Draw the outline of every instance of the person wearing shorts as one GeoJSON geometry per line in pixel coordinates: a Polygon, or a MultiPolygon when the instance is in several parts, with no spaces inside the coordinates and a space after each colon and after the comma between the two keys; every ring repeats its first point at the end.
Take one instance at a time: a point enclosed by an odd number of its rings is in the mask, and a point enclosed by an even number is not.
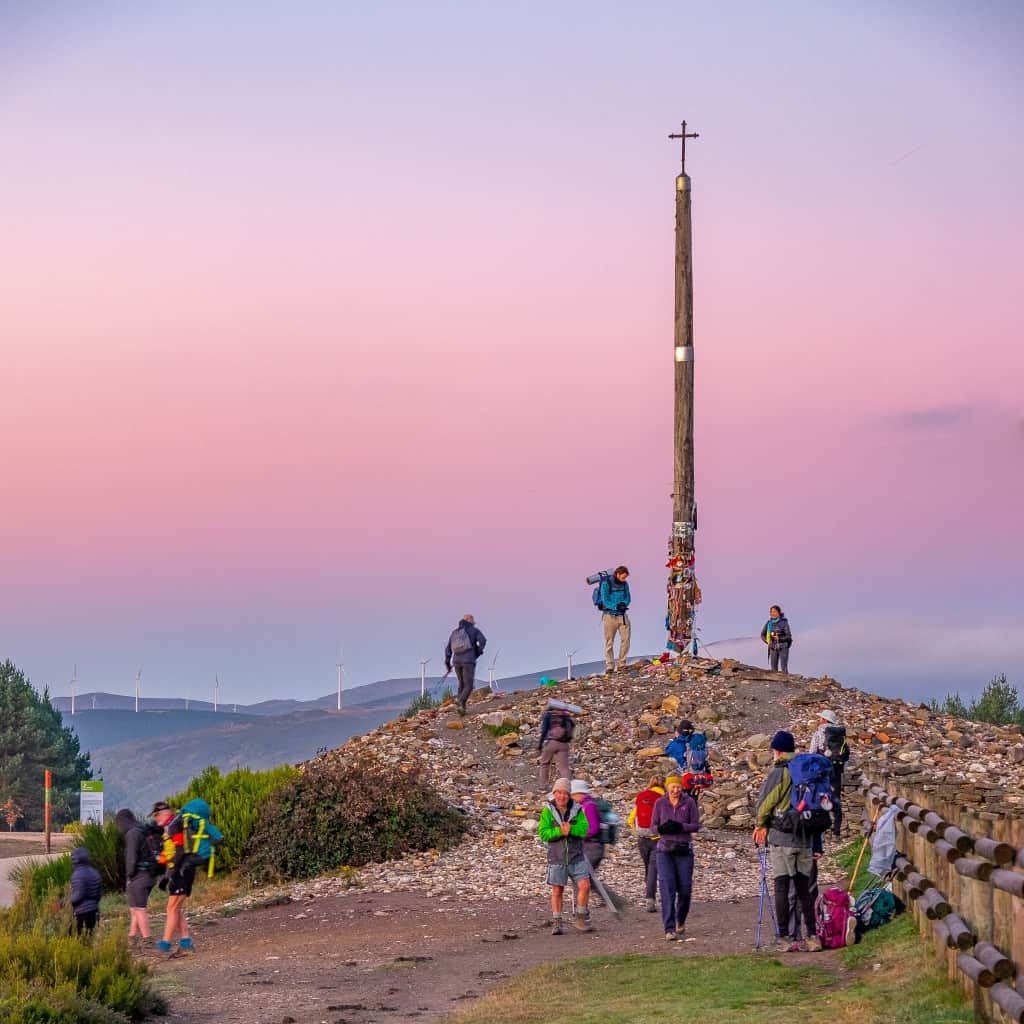
{"type": "MultiPolygon", "coordinates": [[[[128,939],[132,947],[145,947],[151,942],[151,934],[147,908],[150,894],[163,870],[155,858],[160,841],[159,834],[154,834],[156,828],[163,825],[158,821],[152,826],[138,820],[129,808],[118,810],[114,821],[124,836],[125,844],[126,893],[130,917],[128,939]]],[[[162,814],[165,825],[172,815],[169,808],[162,814]]]]}
{"type": "Polygon", "coordinates": [[[588,822],[581,805],[571,799],[569,778],[559,778],[554,784],[540,815],[538,834],[547,847],[547,883],[551,888],[552,934],[557,935],[563,934],[563,899],[565,886],[575,884],[577,895],[577,904],[572,923],[578,931],[590,931],[589,910],[590,881],[589,866],[584,855],[583,843],[588,830],[588,822]]]}

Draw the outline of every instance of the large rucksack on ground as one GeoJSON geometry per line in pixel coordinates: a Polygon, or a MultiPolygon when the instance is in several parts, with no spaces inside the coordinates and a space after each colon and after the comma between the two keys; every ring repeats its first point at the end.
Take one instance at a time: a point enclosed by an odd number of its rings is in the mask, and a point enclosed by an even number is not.
{"type": "Polygon", "coordinates": [[[790,807],[777,820],[775,826],[779,831],[807,836],[812,836],[826,831],[832,824],[831,811],[834,799],[831,782],[832,764],[828,758],[817,754],[798,754],[789,761],[787,767],[791,777],[790,807]]]}
{"type": "Polygon", "coordinates": [[[825,730],[826,755],[835,767],[841,768],[849,758],[849,750],[845,727],[828,725],[825,730]]]}
{"type": "Polygon", "coordinates": [[[621,820],[607,800],[597,797],[594,801],[598,811],[600,820],[600,830],[594,840],[610,845],[617,842],[621,820]]]}
{"type": "Polygon", "coordinates": [[[452,633],[450,637],[449,644],[451,651],[453,655],[459,655],[469,653],[475,651],[475,645],[468,629],[463,626],[459,626],[452,633]]]}
{"type": "Polygon", "coordinates": [[[905,904],[888,889],[884,888],[873,887],[865,890],[856,900],[854,911],[862,932],[886,924],[905,909],[905,904]]]}
{"type": "Polygon", "coordinates": [[[853,944],[854,940],[856,918],[854,916],[851,899],[846,890],[836,887],[825,890],[818,898],[815,905],[816,931],[823,948],[828,949],[842,948],[848,944],[847,939],[853,944]]]}
{"type": "Polygon", "coordinates": [[[691,773],[700,774],[707,772],[708,758],[707,742],[705,734],[698,732],[693,732],[689,738],[686,760],[686,770],[691,773]]]}

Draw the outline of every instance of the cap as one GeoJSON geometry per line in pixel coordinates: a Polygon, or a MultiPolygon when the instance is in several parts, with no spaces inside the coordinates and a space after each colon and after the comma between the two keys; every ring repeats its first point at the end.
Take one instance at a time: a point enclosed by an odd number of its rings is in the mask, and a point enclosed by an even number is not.
{"type": "Polygon", "coordinates": [[[689,720],[684,719],[679,722],[677,731],[681,733],[694,731],[694,724],[689,720]]]}
{"type": "Polygon", "coordinates": [[[167,811],[172,809],[166,802],[158,801],[153,806],[150,813],[151,816],[163,811],[167,811]]]}
{"type": "Polygon", "coordinates": [[[771,750],[783,753],[795,753],[795,739],[791,733],[783,730],[778,730],[771,738],[770,745],[771,750]]]}
{"type": "Polygon", "coordinates": [[[559,791],[572,792],[571,787],[570,780],[564,777],[556,780],[552,786],[552,793],[559,791]]]}
{"type": "Polygon", "coordinates": [[[572,779],[570,790],[572,794],[591,794],[591,789],[588,783],[583,780],[577,779],[572,779]]]}

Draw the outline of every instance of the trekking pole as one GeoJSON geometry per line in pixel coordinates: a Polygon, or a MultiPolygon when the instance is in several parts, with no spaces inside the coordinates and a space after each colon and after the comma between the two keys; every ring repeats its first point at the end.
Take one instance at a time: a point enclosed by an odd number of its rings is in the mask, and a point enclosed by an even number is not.
{"type": "Polygon", "coordinates": [[[856,862],[854,870],[851,877],[847,894],[852,895],[862,860],[874,829],[875,824],[879,815],[882,806],[880,802],[875,808],[868,831],[864,838],[861,849],[856,862]]]}
{"type": "Polygon", "coordinates": [[[755,950],[761,949],[761,932],[763,919],[764,903],[766,891],[765,869],[762,862],[760,881],[758,911],[755,944],[755,950]]]}

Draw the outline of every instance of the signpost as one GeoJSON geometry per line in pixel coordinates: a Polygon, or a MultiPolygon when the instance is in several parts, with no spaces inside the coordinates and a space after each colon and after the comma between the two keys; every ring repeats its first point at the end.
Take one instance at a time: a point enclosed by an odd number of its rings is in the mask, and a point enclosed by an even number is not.
{"type": "Polygon", "coordinates": [[[45,850],[46,854],[51,854],[51,801],[52,773],[47,768],[44,772],[44,828],[45,850]]]}
{"type": "Polygon", "coordinates": [[[80,783],[80,820],[82,824],[102,824],[104,809],[103,780],[85,780],[80,783]]]}

